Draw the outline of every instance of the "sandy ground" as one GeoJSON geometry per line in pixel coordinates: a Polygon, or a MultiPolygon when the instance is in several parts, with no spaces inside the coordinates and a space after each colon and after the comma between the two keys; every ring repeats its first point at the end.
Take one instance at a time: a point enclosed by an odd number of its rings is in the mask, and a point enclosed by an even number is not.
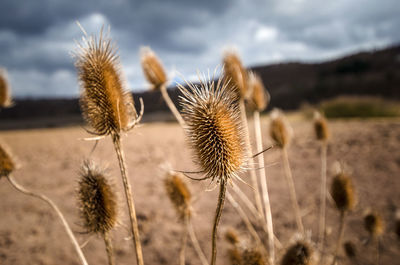
{"type": "MultiPolygon", "coordinates": [[[[368,208],[377,210],[385,217],[386,231],[381,241],[381,264],[400,264],[400,242],[394,234],[394,215],[396,207],[400,207],[400,120],[372,120],[366,121],[353,120],[349,121],[332,121],[330,125],[333,137],[329,147],[328,160],[328,184],[332,180],[335,161],[341,160],[353,177],[358,196],[358,206],[348,217],[344,240],[352,240],[357,246],[361,264],[373,264],[374,256],[373,244],[365,244],[368,236],[363,227],[362,216],[368,208]]],[[[127,159],[129,177],[132,182],[146,264],[178,264],[181,226],[165,193],[163,183],[164,169],[167,165],[178,170],[196,170],[185,142],[182,130],[175,123],[151,123],[136,129],[122,139],[127,159]]],[[[0,139],[8,145],[20,163],[20,169],[14,173],[15,178],[25,187],[44,194],[53,199],[65,215],[81,244],[90,237],[83,230],[76,206],[75,194],[79,168],[83,159],[89,156],[94,142],[78,140],[89,135],[80,126],[54,129],[20,130],[0,132],[0,139]]],[[[16,192],[4,177],[0,182],[0,264],[79,264],[78,258],[58,218],[45,203],[16,192]]],[[[312,125],[308,121],[293,119],[292,123],[295,133],[295,138],[289,150],[289,154],[305,227],[314,241],[317,233],[317,218],[319,198],[319,175],[320,167],[318,145],[313,139],[312,125]]],[[[296,238],[296,229],[278,149],[265,153],[275,232],[285,247],[296,238]]],[[[187,180],[195,199],[193,203],[194,212],[193,223],[201,245],[208,258],[210,255],[210,236],[218,189],[207,191],[211,187],[208,181],[198,182],[187,180]]],[[[243,223],[231,205],[227,202],[221,219],[218,264],[228,264],[227,253],[228,244],[223,240],[223,233],[229,226],[239,230],[244,240],[251,241],[243,223]]],[[[135,256],[132,246],[132,241],[128,239],[127,213],[122,215],[122,225],[113,232],[117,264],[135,264],[135,256]]],[[[108,167],[117,188],[122,191],[117,161],[110,139],[106,138],[100,142],[91,157],[108,167]]],[[[94,235],[83,250],[90,264],[107,264],[103,240],[94,235]]],[[[338,214],[332,204],[328,203],[327,218],[329,251],[333,250],[338,228],[338,214]]],[[[187,264],[201,264],[190,243],[187,249],[187,264]]],[[[266,147],[269,143],[267,119],[263,118],[263,127],[266,147]]],[[[122,193],[120,193],[121,210],[127,212],[122,193]]],[[[238,185],[250,196],[251,189],[242,183],[238,185]]],[[[341,264],[351,264],[342,254],[341,264]]],[[[242,174],[243,179],[249,182],[248,174],[242,174]]],[[[279,250],[281,256],[284,250],[279,250]]]]}

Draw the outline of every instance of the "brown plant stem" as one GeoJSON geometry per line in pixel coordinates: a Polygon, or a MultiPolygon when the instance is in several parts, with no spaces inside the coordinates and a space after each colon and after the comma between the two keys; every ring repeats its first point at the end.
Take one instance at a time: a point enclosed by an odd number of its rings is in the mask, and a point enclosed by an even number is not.
{"type": "MultiPolygon", "coordinates": [[[[325,231],[326,219],[326,200],[327,194],[326,196],[327,190],[326,178],[327,172],[327,144],[324,140],[322,143],[321,141],[321,180],[320,201],[320,205],[319,226],[318,242],[319,248],[322,254],[320,254],[323,255],[324,251],[325,231]]],[[[321,260],[322,260],[322,256],[321,256],[321,260]]]]}
{"type": "Polygon", "coordinates": [[[111,238],[109,234],[109,232],[105,233],[104,233],[103,237],[105,244],[107,254],[108,258],[108,264],[111,265],[115,265],[114,255],[113,251],[113,247],[111,238]]]}
{"type": "Polygon", "coordinates": [[[179,255],[180,265],[185,265],[185,253],[187,241],[188,233],[188,225],[187,225],[189,217],[187,216],[185,216],[184,219],[184,224],[182,234],[182,238],[180,251],[179,255]]]}
{"type": "Polygon", "coordinates": [[[289,161],[286,147],[282,147],[282,156],[285,173],[286,180],[289,190],[291,200],[293,209],[295,213],[296,220],[297,226],[300,232],[300,233],[304,235],[304,227],[303,227],[301,215],[300,210],[298,203],[296,194],[295,187],[289,161]]]}
{"type": "Polygon", "coordinates": [[[212,235],[212,250],[211,265],[215,265],[216,264],[217,246],[216,248],[217,240],[217,230],[219,222],[221,217],[224,204],[225,200],[226,187],[227,185],[226,180],[222,179],[221,178],[220,185],[220,189],[219,193],[217,206],[216,211],[213,228],[212,235]]]}
{"type": "Polygon", "coordinates": [[[35,197],[39,199],[44,201],[51,206],[52,209],[56,212],[58,216],[61,220],[64,227],[71,241],[75,248],[76,252],[77,252],[82,264],[84,265],[88,265],[88,264],[80,247],[71,229],[62,213],[53,201],[46,196],[45,195],[30,191],[24,188],[24,187],[17,183],[15,179],[10,175],[9,174],[7,178],[13,187],[20,192],[26,195],[35,197]]]}
{"type": "Polygon", "coordinates": [[[167,105],[177,120],[183,129],[184,126],[185,128],[185,123],[179,112],[174,104],[168,94],[167,89],[165,84],[164,84],[160,86],[160,89],[163,97],[167,105]]]}
{"type": "Polygon", "coordinates": [[[133,236],[133,241],[136,253],[136,259],[138,265],[142,265],[144,264],[141,244],[139,234],[138,224],[136,214],[135,207],[132,194],[131,187],[127,174],[125,159],[123,151],[121,145],[121,139],[119,134],[112,134],[112,138],[114,145],[115,151],[116,151],[122,178],[125,192],[126,200],[128,205],[129,213],[131,224],[131,229],[133,236]]]}
{"type": "Polygon", "coordinates": [[[376,264],[379,265],[380,263],[380,249],[379,251],[380,244],[380,240],[378,235],[375,239],[376,249],[376,264]]]}
{"type": "Polygon", "coordinates": [[[335,251],[333,260],[331,264],[331,265],[335,265],[337,260],[339,251],[341,244],[342,238],[343,238],[345,223],[345,212],[343,211],[341,211],[340,216],[339,233],[338,237],[335,251]]]}
{"type": "Polygon", "coordinates": [[[204,253],[201,248],[196,236],[195,233],[193,226],[190,220],[189,220],[187,224],[187,227],[192,244],[203,265],[209,265],[209,264],[206,257],[205,257],[204,253]]]}
{"type": "MultiPolygon", "coordinates": [[[[265,220],[267,224],[268,236],[268,240],[269,256],[268,254],[270,264],[274,264],[275,257],[274,240],[273,225],[271,209],[268,190],[266,173],[264,168],[259,170],[262,195],[263,200],[265,209],[265,220]]],[[[255,138],[256,139],[257,153],[262,152],[263,150],[262,136],[261,131],[260,112],[255,110],[253,114],[254,118],[255,138]]],[[[264,167],[264,158],[264,154],[260,154],[258,157],[258,163],[260,167],[264,167]]]]}

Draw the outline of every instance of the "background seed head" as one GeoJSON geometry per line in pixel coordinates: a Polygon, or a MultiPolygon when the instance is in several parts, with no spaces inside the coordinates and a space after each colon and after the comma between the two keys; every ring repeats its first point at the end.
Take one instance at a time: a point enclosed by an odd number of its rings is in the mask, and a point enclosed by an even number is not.
{"type": "Polygon", "coordinates": [[[356,253],[356,248],[355,244],[350,241],[348,241],[344,243],[343,246],[344,249],[347,257],[351,259],[352,258],[356,257],[357,251],[356,253]]]}
{"type": "Polygon", "coordinates": [[[243,251],[242,258],[243,264],[250,265],[265,265],[267,264],[264,259],[262,253],[256,248],[248,248],[243,251]]]}
{"type": "Polygon", "coordinates": [[[151,47],[142,47],[140,51],[141,63],[143,71],[145,77],[148,81],[152,85],[153,89],[159,89],[161,85],[162,85],[166,84],[167,80],[167,76],[165,72],[161,62],[157,56],[150,48],[151,47]]]}
{"type": "Polygon", "coordinates": [[[175,173],[168,173],[168,174],[164,181],[165,186],[167,194],[174,206],[177,212],[180,219],[183,220],[187,217],[191,217],[191,208],[190,204],[191,198],[191,194],[187,186],[180,175],[181,174],[175,173]]]}
{"type": "Polygon", "coordinates": [[[281,265],[311,265],[313,260],[312,258],[314,251],[311,245],[308,243],[304,241],[297,241],[297,242],[290,246],[286,251],[282,259],[281,265]]]}
{"type": "Polygon", "coordinates": [[[374,212],[372,212],[365,215],[364,220],[364,225],[365,229],[369,232],[371,236],[375,237],[379,236],[383,233],[384,229],[384,223],[380,215],[374,212]]]}
{"type": "Polygon", "coordinates": [[[331,194],[339,211],[344,212],[344,211],[348,211],[353,209],[355,205],[355,194],[353,185],[350,177],[347,175],[343,173],[338,173],[334,178],[331,187],[331,194]]]}
{"type": "Polygon", "coordinates": [[[0,68],[0,107],[2,108],[6,108],[12,106],[11,91],[11,90],[7,75],[7,72],[5,68],[0,68]]]}
{"type": "Polygon", "coordinates": [[[266,109],[270,100],[270,95],[266,89],[265,88],[263,83],[261,79],[257,74],[253,72],[249,72],[248,77],[248,85],[250,93],[250,94],[249,98],[247,102],[249,107],[254,111],[258,111],[261,112],[266,109]]]}
{"type": "Polygon", "coordinates": [[[12,156],[5,146],[4,144],[0,144],[0,178],[4,176],[5,177],[9,175],[11,173],[16,169],[16,164],[12,157],[12,156]]]}
{"type": "Polygon", "coordinates": [[[270,134],[275,143],[280,147],[283,148],[289,145],[293,135],[293,131],[291,127],[283,114],[280,110],[276,109],[274,109],[271,114],[270,134]]]}
{"type": "Polygon", "coordinates": [[[328,126],[328,123],[325,117],[323,117],[321,113],[317,112],[315,112],[314,115],[314,127],[315,133],[317,140],[323,141],[327,141],[329,138],[330,134],[328,126]]]}
{"type": "Polygon", "coordinates": [[[240,59],[237,53],[232,50],[226,50],[223,59],[225,81],[231,84],[229,88],[235,91],[240,99],[246,99],[249,95],[249,91],[247,82],[248,80],[247,72],[240,59]]]}

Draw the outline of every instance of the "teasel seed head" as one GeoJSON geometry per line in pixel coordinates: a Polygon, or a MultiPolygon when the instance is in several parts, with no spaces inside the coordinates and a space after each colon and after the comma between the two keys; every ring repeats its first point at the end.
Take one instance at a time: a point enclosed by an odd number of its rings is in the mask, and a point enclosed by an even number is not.
{"type": "Polygon", "coordinates": [[[323,141],[326,142],[329,138],[330,134],[327,121],[325,117],[320,113],[318,112],[314,112],[314,127],[317,140],[323,141]]]}
{"type": "Polygon", "coordinates": [[[301,240],[296,242],[288,248],[282,259],[281,264],[282,265],[310,265],[313,263],[313,259],[314,251],[310,243],[301,240]]]}
{"type": "Polygon", "coordinates": [[[116,48],[111,39],[101,31],[99,38],[92,36],[83,39],[83,43],[79,44],[79,49],[74,53],[75,61],[75,65],[77,69],[79,82],[82,88],[80,100],[81,109],[83,113],[84,118],[93,129],[93,133],[100,136],[111,134],[118,134],[122,131],[127,131],[133,127],[138,121],[138,116],[135,109],[131,93],[126,90],[126,85],[122,75],[122,70],[116,48]]]}
{"type": "Polygon", "coordinates": [[[350,241],[346,241],[343,245],[344,250],[347,257],[351,259],[356,257],[357,251],[356,252],[356,247],[354,243],[350,241]]]}
{"type": "Polygon", "coordinates": [[[178,173],[168,173],[168,174],[164,181],[165,186],[168,196],[176,209],[179,217],[182,221],[186,218],[189,218],[191,215],[191,204],[190,206],[191,198],[191,194],[186,184],[182,179],[181,175],[178,173]]]}
{"type": "Polygon", "coordinates": [[[382,219],[380,215],[374,212],[371,212],[364,216],[364,226],[368,233],[373,237],[377,237],[381,235],[383,233],[384,229],[384,224],[382,219]]]}
{"type": "Polygon", "coordinates": [[[251,94],[248,100],[248,105],[253,111],[257,111],[261,112],[265,110],[270,100],[270,95],[267,90],[266,90],[262,81],[260,77],[255,73],[250,71],[248,75],[248,84],[249,90],[251,94]]]}
{"type": "Polygon", "coordinates": [[[92,233],[105,234],[112,229],[118,224],[118,220],[117,197],[108,181],[104,171],[98,168],[91,161],[84,161],[83,165],[80,172],[79,186],[77,195],[79,204],[80,214],[84,222],[84,226],[88,233],[92,233]]]}
{"type": "Polygon", "coordinates": [[[229,228],[225,233],[225,238],[231,245],[235,245],[239,243],[239,236],[236,230],[232,228],[229,228]]]}
{"type": "Polygon", "coordinates": [[[271,114],[270,134],[272,138],[275,142],[280,148],[284,148],[288,146],[291,140],[293,135],[293,131],[291,127],[283,114],[280,110],[276,109],[274,109],[271,114]]]}
{"type": "Polygon", "coordinates": [[[261,252],[258,248],[247,248],[243,251],[242,255],[242,259],[243,263],[241,264],[250,265],[265,265],[267,264],[263,257],[262,253],[261,252]]]}
{"type": "Polygon", "coordinates": [[[226,50],[223,58],[224,70],[224,75],[226,79],[225,81],[231,83],[230,88],[236,92],[238,97],[242,99],[246,99],[249,95],[249,91],[247,82],[248,80],[247,72],[240,59],[238,55],[235,51],[231,50],[226,50]]]}
{"type": "Polygon", "coordinates": [[[233,247],[228,249],[228,256],[231,265],[241,265],[243,264],[242,260],[242,256],[238,247],[233,247]]]}
{"type": "Polygon", "coordinates": [[[150,82],[154,90],[155,89],[160,89],[160,86],[166,84],[167,80],[167,76],[165,72],[161,62],[157,56],[150,48],[151,47],[142,47],[140,50],[141,63],[143,71],[144,74],[146,79],[150,82]]]}
{"type": "Polygon", "coordinates": [[[16,169],[16,164],[10,153],[7,149],[8,149],[4,144],[0,144],[0,178],[2,177],[6,177],[16,169]]]}
{"type": "Polygon", "coordinates": [[[0,107],[2,108],[6,108],[12,106],[11,92],[10,85],[8,79],[7,72],[5,68],[0,68],[0,107]]]}
{"type": "Polygon", "coordinates": [[[222,75],[217,83],[210,80],[208,82],[200,80],[201,84],[199,87],[189,83],[189,89],[179,85],[181,93],[180,101],[182,108],[182,113],[187,125],[186,129],[189,144],[194,152],[195,160],[204,173],[206,178],[216,179],[217,182],[230,180],[233,177],[237,177],[238,172],[242,170],[247,161],[246,154],[247,148],[244,141],[244,131],[237,102],[237,97],[233,90],[228,87],[228,85],[222,75]]]}
{"type": "Polygon", "coordinates": [[[355,193],[353,185],[351,179],[348,175],[343,173],[338,173],[333,179],[333,181],[331,187],[331,194],[339,211],[343,212],[348,211],[353,209],[355,205],[355,193]]]}

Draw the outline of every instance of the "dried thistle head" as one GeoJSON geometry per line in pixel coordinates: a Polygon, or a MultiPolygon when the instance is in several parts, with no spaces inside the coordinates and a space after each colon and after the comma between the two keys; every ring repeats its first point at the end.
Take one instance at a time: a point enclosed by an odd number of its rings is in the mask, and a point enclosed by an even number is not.
{"type": "Polygon", "coordinates": [[[250,265],[266,265],[267,263],[264,259],[262,254],[260,250],[257,248],[247,248],[243,251],[242,255],[242,259],[243,263],[241,264],[250,265]]]}
{"type": "Polygon", "coordinates": [[[232,228],[229,228],[225,233],[225,238],[230,244],[235,245],[239,243],[239,236],[236,230],[232,228]]]}
{"type": "Polygon", "coordinates": [[[142,47],[140,51],[141,63],[143,71],[144,74],[146,79],[150,82],[154,90],[155,89],[159,89],[161,85],[164,85],[167,81],[167,76],[165,72],[161,62],[157,56],[150,48],[151,47],[142,47]]]}
{"type": "Polygon", "coordinates": [[[324,141],[326,142],[329,138],[330,134],[327,121],[325,117],[320,113],[318,112],[314,112],[314,128],[317,140],[324,141]]]}
{"type": "Polygon", "coordinates": [[[111,39],[101,31],[99,38],[92,36],[83,39],[83,43],[79,45],[79,48],[75,54],[75,65],[77,69],[79,82],[82,88],[80,100],[80,104],[83,115],[88,124],[94,129],[93,133],[102,136],[110,134],[118,134],[122,131],[127,131],[133,127],[140,119],[137,115],[131,93],[126,90],[126,85],[122,75],[122,70],[116,48],[111,39]]]}
{"type": "Polygon", "coordinates": [[[8,81],[7,72],[5,68],[0,68],[0,107],[2,108],[6,108],[11,106],[12,104],[11,95],[11,91],[10,86],[8,81]]]}
{"type": "Polygon", "coordinates": [[[296,242],[287,249],[282,259],[281,264],[282,265],[311,265],[313,260],[313,255],[314,251],[312,247],[308,242],[300,240],[296,242]]]}
{"type": "Polygon", "coordinates": [[[280,148],[284,148],[289,145],[293,135],[293,131],[291,127],[283,114],[280,110],[276,109],[274,109],[271,114],[270,134],[272,138],[275,142],[280,148]]]}
{"type": "Polygon", "coordinates": [[[333,179],[333,181],[331,187],[331,194],[339,211],[343,212],[348,211],[353,209],[355,205],[355,194],[353,185],[350,177],[347,175],[343,173],[338,173],[333,179]]]}
{"type": "Polygon", "coordinates": [[[346,241],[343,245],[344,250],[347,257],[351,259],[356,257],[357,251],[356,252],[356,247],[354,243],[350,241],[346,241]]]}
{"type": "Polygon", "coordinates": [[[383,221],[381,217],[378,213],[372,212],[371,212],[364,216],[364,225],[365,229],[369,232],[371,236],[376,237],[380,236],[383,233],[384,229],[384,225],[383,221]]]}
{"type": "Polygon", "coordinates": [[[116,226],[118,222],[117,197],[108,181],[104,171],[94,166],[93,162],[85,161],[81,169],[80,174],[79,185],[77,194],[80,214],[84,222],[84,226],[88,233],[92,233],[105,234],[116,226]]]}
{"type": "Polygon", "coordinates": [[[248,104],[249,106],[252,110],[261,112],[261,111],[265,110],[270,100],[270,95],[266,89],[265,88],[261,79],[257,74],[253,72],[249,72],[248,84],[249,90],[251,94],[248,100],[248,104]]]}
{"type": "Polygon", "coordinates": [[[194,152],[196,161],[205,174],[205,178],[217,179],[217,183],[222,180],[226,181],[233,177],[237,177],[237,173],[242,170],[246,161],[246,152],[247,148],[243,140],[244,133],[239,110],[235,93],[228,86],[221,76],[217,83],[213,81],[203,82],[202,80],[200,87],[188,83],[189,89],[179,86],[181,93],[180,102],[183,108],[182,113],[187,125],[186,129],[190,145],[194,152]]]}
{"type": "Polygon", "coordinates": [[[180,175],[173,173],[169,173],[165,179],[164,182],[167,194],[176,209],[177,212],[180,219],[183,220],[187,217],[190,217],[191,213],[191,208],[190,204],[191,198],[191,194],[187,186],[183,181],[180,175]]]}
{"type": "Polygon", "coordinates": [[[242,256],[239,249],[237,247],[233,247],[229,249],[228,250],[228,256],[231,265],[241,265],[243,264],[242,260],[242,256]]]}
{"type": "Polygon", "coordinates": [[[16,169],[16,164],[12,157],[12,156],[7,149],[3,144],[0,144],[0,178],[4,176],[5,177],[7,177],[10,173],[16,169]]]}
{"type": "Polygon", "coordinates": [[[240,59],[237,53],[231,50],[227,50],[224,55],[223,59],[224,69],[224,75],[227,82],[231,83],[231,87],[237,94],[239,98],[243,99],[247,98],[249,93],[247,81],[248,79],[247,72],[240,59]]]}

